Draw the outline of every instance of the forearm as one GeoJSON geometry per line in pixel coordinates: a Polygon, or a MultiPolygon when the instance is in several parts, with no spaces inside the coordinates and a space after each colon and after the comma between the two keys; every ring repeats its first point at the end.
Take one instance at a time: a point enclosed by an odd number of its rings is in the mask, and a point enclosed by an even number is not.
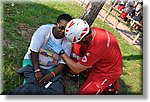
{"type": "Polygon", "coordinates": [[[69,67],[71,69],[75,72],[79,72],[84,71],[79,67],[78,67],[76,62],[75,62],[66,54],[62,54],[61,56],[62,58],[66,63],[69,67]]]}
{"type": "Polygon", "coordinates": [[[64,64],[61,64],[57,65],[55,69],[52,71],[56,74],[54,75],[59,75],[63,70],[65,66],[64,64]]]}
{"type": "Polygon", "coordinates": [[[39,62],[39,54],[37,52],[31,51],[31,61],[33,65],[35,71],[36,70],[40,68],[39,65],[38,60],[39,62]]]}

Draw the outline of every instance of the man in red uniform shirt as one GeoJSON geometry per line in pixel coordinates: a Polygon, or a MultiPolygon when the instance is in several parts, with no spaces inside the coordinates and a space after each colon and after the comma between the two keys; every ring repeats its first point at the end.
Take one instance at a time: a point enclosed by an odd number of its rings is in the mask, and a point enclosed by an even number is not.
{"type": "MultiPolygon", "coordinates": [[[[87,46],[86,44],[78,43],[74,43],[72,46],[72,51],[70,57],[74,62],[78,62],[81,57],[83,57],[84,53],[85,54],[87,46]]],[[[82,73],[79,72],[75,72],[69,68],[67,68],[66,72],[73,77],[78,76],[82,73]]],[[[84,78],[87,78],[90,72],[91,72],[91,68],[89,69],[88,69],[82,72],[84,76],[84,78]]]]}
{"type": "Polygon", "coordinates": [[[78,62],[73,61],[69,56],[67,56],[61,46],[59,46],[53,42],[49,42],[49,44],[55,52],[59,54],[67,64],[71,70],[78,73],[88,69],[92,67],[92,70],[85,82],[80,89],[77,94],[85,95],[86,94],[90,95],[97,94],[116,94],[119,90],[119,85],[118,78],[121,76],[122,72],[122,55],[118,44],[117,41],[113,35],[109,32],[103,29],[95,27],[90,28],[86,21],[84,21],[80,19],[72,19],[67,25],[65,31],[65,35],[68,40],[72,43],[77,43],[85,45],[84,49],[86,49],[83,53],[84,55],[80,58],[78,62]]]}

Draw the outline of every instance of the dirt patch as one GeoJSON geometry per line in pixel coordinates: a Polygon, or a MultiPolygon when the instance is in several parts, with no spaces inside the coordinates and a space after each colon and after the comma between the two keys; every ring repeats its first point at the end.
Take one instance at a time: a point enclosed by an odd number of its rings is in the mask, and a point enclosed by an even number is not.
{"type": "Polygon", "coordinates": [[[31,27],[31,26],[27,24],[19,23],[16,28],[18,28],[16,30],[17,34],[22,36],[26,39],[30,39],[32,36],[34,32],[37,28],[33,27],[31,27]]]}
{"type": "Polygon", "coordinates": [[[63,72],[63,79],[65,86],[65,94],[68,95],[76,95],[77,93],[77,92],[83,84],[85,80],[85,79],[82,74],[78,75],[72,75],[66,72],[63,72]]]}

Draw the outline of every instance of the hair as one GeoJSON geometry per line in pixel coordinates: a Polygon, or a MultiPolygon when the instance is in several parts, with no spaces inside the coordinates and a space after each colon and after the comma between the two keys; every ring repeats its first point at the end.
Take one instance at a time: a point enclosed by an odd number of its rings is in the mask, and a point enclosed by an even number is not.
{"type": "Polygon", "coordinates": [[[69,22],[70,20],[71,22],[72,18],[69,14],[61,14],[63,15],[59,15],[57,19],[57,23],[61,21],[59,20],[64,20],[69,22]]]}

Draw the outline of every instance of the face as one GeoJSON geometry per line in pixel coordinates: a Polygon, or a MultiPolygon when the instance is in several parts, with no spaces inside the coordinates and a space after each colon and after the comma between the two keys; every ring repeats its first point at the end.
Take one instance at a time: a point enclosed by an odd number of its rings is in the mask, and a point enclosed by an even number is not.
{"type": "Polygon", "coordinates": [[[65,36],[64,32],[65,34],[65,28],[68,22],[65,20],[60,20],[60,22],[56,23],[55,31],[54,36],[56,39],[60,39],[64,37],[65,36]]]}

